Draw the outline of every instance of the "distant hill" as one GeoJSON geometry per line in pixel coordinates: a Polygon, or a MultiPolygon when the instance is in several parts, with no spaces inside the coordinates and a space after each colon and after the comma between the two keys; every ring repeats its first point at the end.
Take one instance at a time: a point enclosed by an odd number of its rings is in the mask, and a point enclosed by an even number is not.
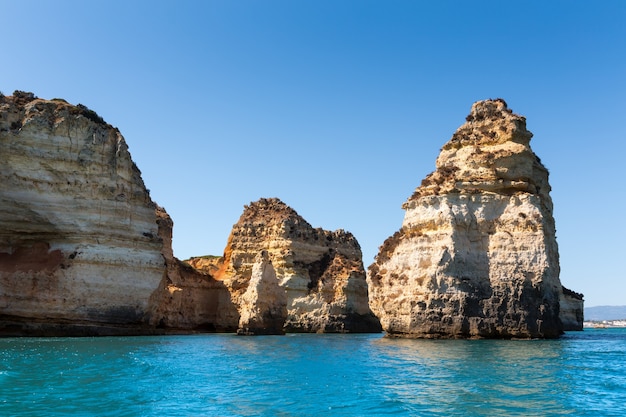
{"type": "Polygon", "coordinates": [[[588,307],[584,308],[584,317],[585,321],[592,321],[615,320],[626,319],[626,306],[597,306],[595,307],[588,307]]]}

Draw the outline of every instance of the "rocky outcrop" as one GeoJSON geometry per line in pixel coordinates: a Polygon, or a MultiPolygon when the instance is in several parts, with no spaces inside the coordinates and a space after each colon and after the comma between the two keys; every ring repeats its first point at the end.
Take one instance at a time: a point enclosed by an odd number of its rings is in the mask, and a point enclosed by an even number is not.
{"type": "Polygon", "coordinates": [[[0,148],[4,162],[0,168],[0,334],[69,335],[210,331],[239,331],[245,334],[278,333],[289,331],[359,332],[381,330],[367,303],[367,289],[359,245],[351,234],[342,231],[328,232],[313,228],[293,211],[277,200],[266,200],[250,205],[233,231],[224,258],[193,260],[204,272],[174,258],[171,245],[173,223],[167,213],[152,201],[120,132],[83,105],[73,106],[61,99],[42,100],[29,93],[17,92],[11,97],[0,96],[0,148]]]}
{"type": "Polygon", "coordinates": [[[190,263],[199,266],[204,263],[213,271],[215,267],[214,277],[229,289],[233,303],[237,306],[241,317],[240,332],[245,334],[251,323],[272,323],[268,326],[255,324],[256,328],[268,327],[276,330],[277,323],[282,320],[282,297],[285,296],[287,312],[282,330],[288,332],[380,332],[380,324],[369,309],[366,278],[359,244],[351,234],[342,230],[331,232],[320,229],[315,229],[292,209],[278,199],[262,199],[245,207],[244,212],[230,234],[223,258],[216,263],[191,259],[190,263]],[[266,252],[267,260],[260,261],[258,256],[266,252]],[[272,283],[274,274],[279,284],[278,288],[272,283]],[[261,294],[262,290],[271,299],[265,299],[261,294]]]}
{"type": "Polygon", "coordinates": [[[267,251],[262,251],[257,257],[256,261],[252,268],[252,275],[246,291],[241,298],[241,316],[239,322],[238,334],[243,335],[284,334],[284,327],[287,317],[287,295],[285,289],[281,287],[267,251]]]}
{"type": "Polygon", "coordinates": [[[369,271],[370,306],[389,335],[420,337],[551,338],[561,335],[563,328],[558,312],[563,291],[559,278],[559,261],[547,170],[528,145],[532,135],[526,128],[525,118],[512,113],[503,100],[488,100],[475,103],[467,120],[443,147],[436,163],[436,170],[425,178],[403,207],[406,212],[401,229],[385,241],[369,271]]]}
{"type": "Polygon", "coordinates": [[[13,96],[0,96],[0,152],[3,161],[0,167],[0,334],[108,334],[140,332],[146,321],[149,298],[163,278],[166,268],[161,252],[163,243],[158,234],[154,204],[120,132],[83,105],[73,106],[62,100],[42,100],[29,93],[15,92],[13,96]]]}
{"type": "Polygon", "coordinates": [[[222,256],[206,255],[199,257],[193,257],[184,261],[187,264],[198,270],[202,271],[211,275],[214,275],[218,271],[223,260],[222,256]]]}
{"type": "Polygon", "coordinates": [[[349,232],[315,229],[279,199],[262,199],[247,206],[231,233],[222,258],[195,258],[186,263],[174,258],[171,246],[173,222],[151,199],[121,133],[83,105],[73,106],[61,99],[41,100],[30,93],[16,92],[10,97],[0,97],[0,335],[89,335],[236,330],[241,334],[279,334],[285,332],[376,332],[382,330],[375,311],[388,334],[424,337],[556,337],[564,330],[582,327],[582,296],[561,287],[548,173],[530,148],[524,117],[513,115],[502,100],[475,103],[467,121],[443,148],[435,170],[404,205],[406,213],[402,228],[383,244],[369,275],[370,304],[359,244],[349,232]]]}
{"type": "Polygon", "coordinates": [[[163,208],[157,207],[156,211],[159,237],[163,242],[162,254],[166,265],[166,271],[157,289],[150,298],[149,313],[149,324],[170,333],[199,331],[222,332],[233,332],[237,329],[239,317],[238,311],[232,301],[227,287],[221,281],[216,281],[210,273],[201,271],[173,257],[172,246],[173,221],[163,208]]]}
{"type": "Polygon", "coordinates": [[[562,322],[564,331],[583,331],[584,313],[584,307],[583,294],[577,293],[564,287],[560,299],[560,318],[562,322]]]}

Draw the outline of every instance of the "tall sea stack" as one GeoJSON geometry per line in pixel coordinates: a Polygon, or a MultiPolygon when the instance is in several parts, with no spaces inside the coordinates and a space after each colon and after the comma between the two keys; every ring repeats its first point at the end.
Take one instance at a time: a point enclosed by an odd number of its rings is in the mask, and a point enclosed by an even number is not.
{"type": "Polygon", "coordinates": [[[484,338],[556,338],[563,332],[563,325],[559,316],[563,290],[559,278],[559,258],[547,170],[528,145],[532,135],[526,128],[526,118],[513,113],[501,99],[476,102],[466,121],[443,147],[436,163],[436,170],[427,176],[403,206],[406,213],[401,229],[385,241],[369,271],[370,306],[389,335],[409,337],[484,338]]]}

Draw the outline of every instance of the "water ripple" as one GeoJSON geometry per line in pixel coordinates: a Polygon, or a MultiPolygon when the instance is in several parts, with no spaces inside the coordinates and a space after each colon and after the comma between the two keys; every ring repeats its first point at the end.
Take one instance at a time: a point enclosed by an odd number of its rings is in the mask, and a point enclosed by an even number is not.
{"type": "Polygon", "coordinates": [[[284,337],[239,337],[232,335],[106,338],[24,338],[0,339],[0,415],[14,416],[69,415],[130,416],[359,416],[367,415],[450,416],[619,416],[626,414],[626,330],[608,329],[571,333],[562,339],[549,341],[419,340],[387,339],[377,335],[288,335],[284,337]]]}

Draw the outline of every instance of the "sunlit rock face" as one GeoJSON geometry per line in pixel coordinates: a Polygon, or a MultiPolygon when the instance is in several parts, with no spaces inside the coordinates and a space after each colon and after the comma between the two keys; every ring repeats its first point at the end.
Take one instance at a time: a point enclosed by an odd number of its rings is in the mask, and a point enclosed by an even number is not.
{"type": "Polygon", "coordinates": [[[287,317],[287,293],[281,286],[267,252],[263,250],[258,256],[252,268],[252,274],[246,291],[241,298],[241,315],[239,323],[238,334],[247,335],[284,334],[284,327],[287,317]]]}
{"type": "Polygon", "coordinates": [[[128,331],[134,333],[145,323],[149,298],[160,282],[166,270],[162,253],[162,241],[158,235],[155,206],[130,155],[125,141],[120,132],[84,106],[73,106],[62,100],[42,100],[29,93],[17,92],[12,96],[0,96],[0,290],[0,332],[44,334],[104,334],[128,331]]]}
{"type": "Polygon", "coordinates": [[[368,306],[367,286],[360,247],[356,239],[349,233],[342,230],[331,232],[320,229],[315,229],[292,209],[278,199],[262,199],[245,207],[244,212],[230,234],[223,258],[216,262],[202,262],[191,259],[189,263],[199,266],[205,263],[218,281],[222,281],[230,290],[231,296],[241,315],[240,332],[245,334],[251,317],[257,319],[265,314],[265,322],[271,316],[278,316],[271,326],[275,327],[278,320],[284,320],[283,331],[289,332],[380,332],[380,325],[368,306]],[[262,273],[255,270],[255,263],[260,268],[269,268],[271,263],[271,271],[265,271],[262,279],[258,275],[252,282],[258,289],[249,291],[253,275],[262,273]],[[283,295],[286,301],[286,317],[282,318],[279,313],[283,295]],[[260,264],[259,256],[263,253],[268,258],[260,264]],[[272,275],[278,282],[278,287],[274,286],[272,275]],[[273,311],[269,316],[262,312],[273,311]]]}
{"type": "Polygon", "coordinates": [[[150,324],[168,333],[209,332],[233,332],[237,330],[239,316],[236,306],[232,303],[230,293],[223,282],[215,280],[209,271],[202,271],[174,257],[172,249],[173,221],[163,208],[157,207],[156,211],[159,237],[163,242],[162,254],[166,265],[166,271],[157,289],[150,298],[149,314],[150,324]]]}
{"type": "Polygon", "coordinates": [[[559,278],[559,259],[547,171],[529,145],[532,135],[526,128],[525,118],[511,112],[504,101],[499,99],[478,102],[473,105],[467,120],[443,147],[436,163],[436,170],[426,177],[404,205],[405,217],[401,228],[382,245],[368,276],[371,308],[380,319],[384,330],[391,335],[411,337],[551,338],[559,336],[564,329],[559,314],[560,298],[563,292],[559,278]]]}

